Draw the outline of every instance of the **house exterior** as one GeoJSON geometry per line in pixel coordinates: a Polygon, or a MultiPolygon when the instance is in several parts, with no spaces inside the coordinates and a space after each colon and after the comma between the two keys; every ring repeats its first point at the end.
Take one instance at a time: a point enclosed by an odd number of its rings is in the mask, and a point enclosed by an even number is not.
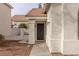
{"type": "Polygon", "coordinates": [[[9,36],[10,35],[11,27],[11,19],[10,21],[11,17],[11,10],[13,7],[7,3],[0,3],[0,34],[1,34],[5,36],[9,36]]]}
{"type": "MultiPolygon", "coordinates": [[[[2,34],[6,37],[10,35],[12,29],[11,28],[11,23],[13,27],[14,28],[18,28],[18,26],[22,23],[24,23],[28,25],[28,29],[29,35],[28,34],[29,39],[28,40],[28,44],[34,44],[38,41],[45,41],[49,49],[50,53],[53,53],[67,55],[76,55],[78,54],[79,56],[79,46],[78,48],[79,44],[79,4],[75,3],[65,3],[67,4],[61,3],[54,3],[48,4],[50,3],[44,4],[43,9],[40,4],[39,8],[34,8],[25,15],[16,15],[11,18],[11,10],[13,7],[6,3],[0,3],[0,21],[1,19],[0,26],[0,34],[2,34]]],[[[26,41],[25,39],[24,41],[26,41]]]]}
{"type": "Polygon", "coordinates": [[[46,32],[46,19],[47,21],[46,17],[47,15],[43,13],[43,8],[39,7],[40,8],[33,8],[30,12],[29,10],[28,14],[24,15],[27,17],[25,18],[29,20],[29,42],[27,43],[31,44],[35,44],[37,40],[38,41],[44,41],[45,39],[46,34],[45,36],[46,32]]]}
{"type": "Polygon", "coordinates": [[[28,21],[25,16],[26,15],[14,15],[11,19],[12,27],[14,28],[18,28],[20,24],[23,24],[21,23],[28,25],[28,21]]]}
{"type": "Polygon", "coordinates": [[[79,55],[79,46],[78,48],[79,44],[79,4],[71,3],[65,3],[67,4],[61,3],[50,3],[52,4],[46,3],[48,4],[44,4],[43,8],[34,8],[26,15],[26,19],[30,20],[29,21],[29,44],[34,44],[38,41],[45,41],[49,49],[50,53],[53,53],[65,55],[79,55]]]}
{"type": "Polygon", "coordinates": [[[53,53],[58,53],[66,55],[75,55],[79,54],[79,4],[75,3],[77,4],[73,3],[52,3],[50,4],[45,4],[44,12],[47,13],[47,27],[46,38],[46,42],[50,52],[53,53]]]}

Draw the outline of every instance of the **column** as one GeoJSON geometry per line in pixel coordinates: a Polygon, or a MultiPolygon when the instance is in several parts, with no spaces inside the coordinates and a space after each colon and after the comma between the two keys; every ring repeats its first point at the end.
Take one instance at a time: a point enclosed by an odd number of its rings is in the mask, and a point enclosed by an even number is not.
{"type": "Polygon", "coordinates": [[[31,21],[29,21],[29,44],[35,44],[35,21],[33,20],[31,21]]]}

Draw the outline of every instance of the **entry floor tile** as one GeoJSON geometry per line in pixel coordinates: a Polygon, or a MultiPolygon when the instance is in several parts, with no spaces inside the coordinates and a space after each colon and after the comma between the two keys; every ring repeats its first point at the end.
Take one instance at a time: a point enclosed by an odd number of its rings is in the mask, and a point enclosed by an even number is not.
{"type": "Polygon", "coordinates": [[[33,46],[30,56],[51,56],[51,55],[45,42],[38,42],[33,46]]]}

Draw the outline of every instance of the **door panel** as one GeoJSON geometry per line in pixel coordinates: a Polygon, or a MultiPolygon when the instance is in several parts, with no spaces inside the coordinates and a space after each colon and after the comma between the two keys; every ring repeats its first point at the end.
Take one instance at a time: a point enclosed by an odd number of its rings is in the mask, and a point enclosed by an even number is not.
{"type": "Polygon", "coordinates": [[[37,40],[44,40],[44,24],[39,23],[38,25],[37,23],[37,40]]]}

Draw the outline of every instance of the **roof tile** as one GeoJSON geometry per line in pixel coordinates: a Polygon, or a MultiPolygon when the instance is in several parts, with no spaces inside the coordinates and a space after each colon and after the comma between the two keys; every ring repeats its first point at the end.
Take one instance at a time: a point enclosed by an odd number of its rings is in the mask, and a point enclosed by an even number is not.
{"type": "Polygon", "coordinates": [[[23,15],[14,15],[11,20],[14,21],[18,21],[16,22],[21,21],[27,21],[25,16],[23,15]]]}
{"type": "Polygon", "coordinates": [[[34,8],[25,16],[30,17],[46,17],[46,14],[43,13],[43,8],[34,8]]]}

